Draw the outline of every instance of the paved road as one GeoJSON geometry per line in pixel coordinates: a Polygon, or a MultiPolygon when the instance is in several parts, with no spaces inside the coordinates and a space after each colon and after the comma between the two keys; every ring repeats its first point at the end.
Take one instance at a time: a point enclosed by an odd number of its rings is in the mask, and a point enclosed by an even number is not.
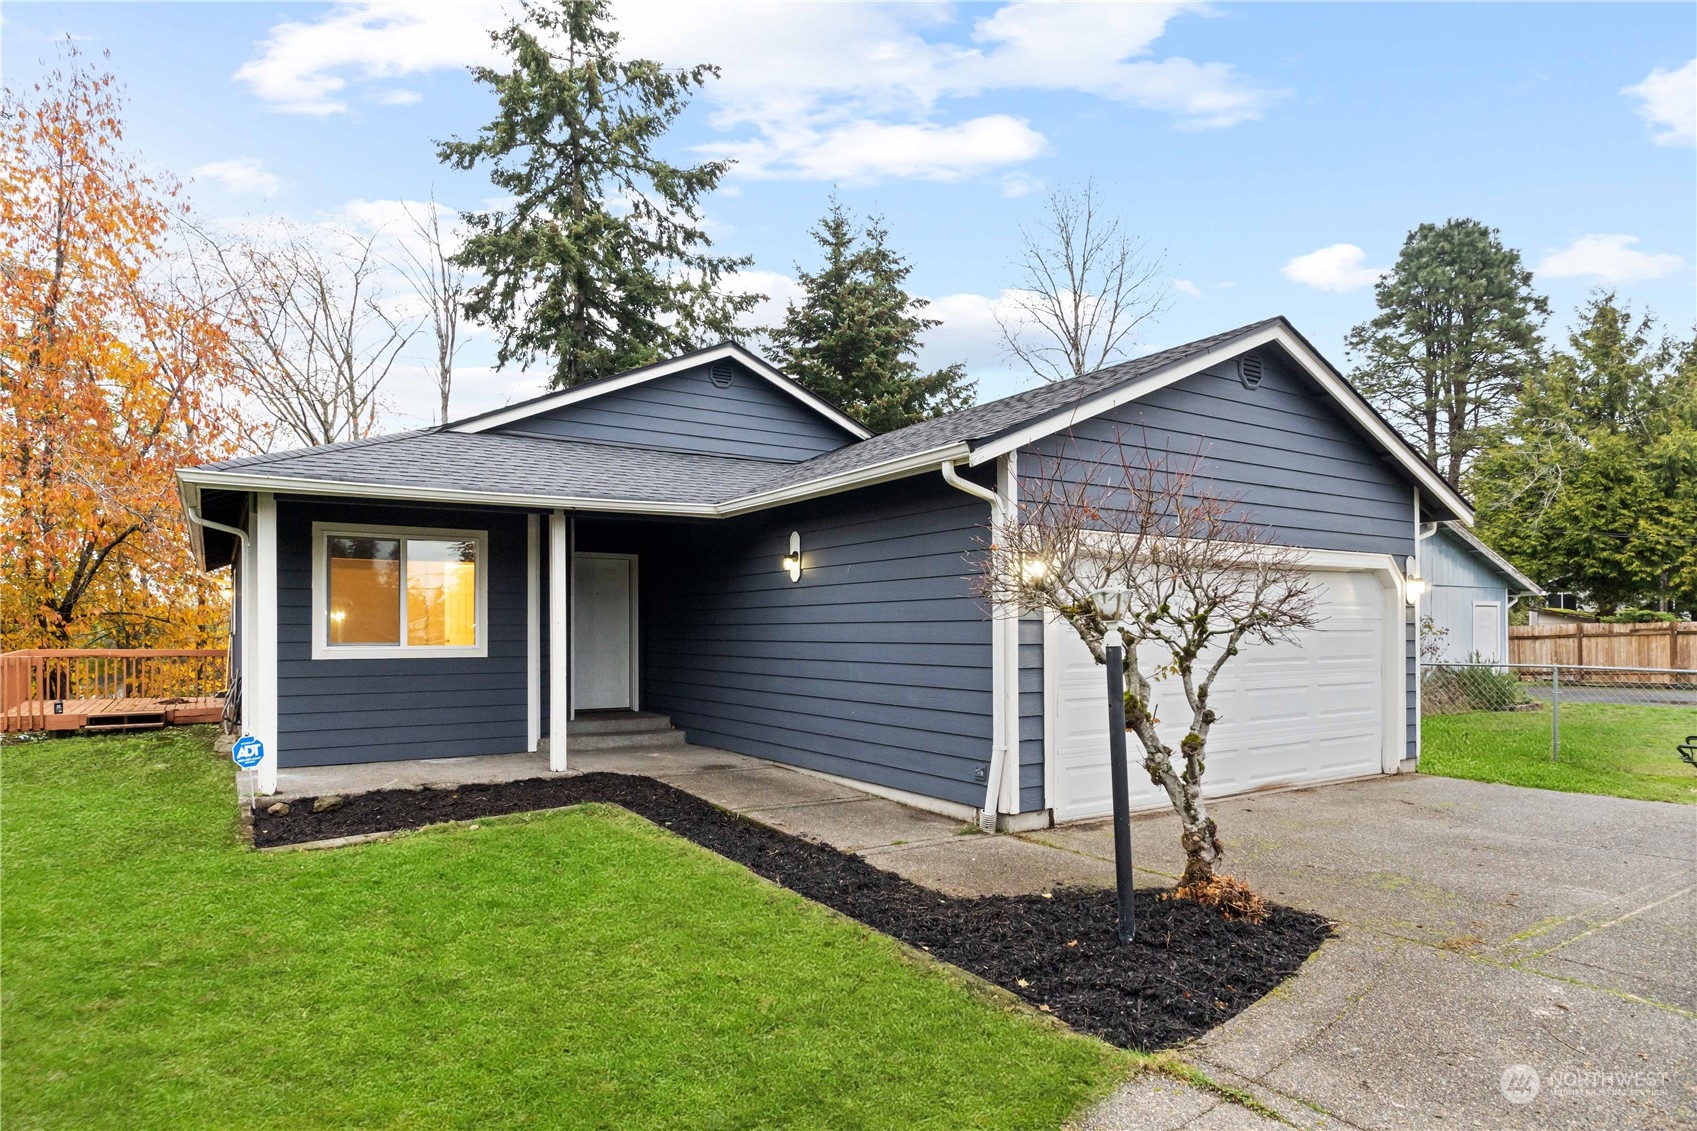
{"type": "MultiPolygon", "coordinates": [[[[1697,1124],[1697,808],[1430,777],[1405,776],[1224,801],[1216,809],[1232,871],[1280,902],[1321,911],[1339,922],[1340,931],[1290,983],[1186,1050],[1187,1058],[1215,1079],[1245,1087],[1299,1127],[1660,1128],[1697,1124]],[[1526,1104],[1510,1104],[1502,1088],[1503,1074],[1518,1064],[1537,1072],[1541,1090],[1526,1104]]],[[[1251,1112],[1160,1077],[1135,1081],[1080,1125],[1095,1129],[1272,1127],[1251,1112]]],[[[1134,825],[1140,867],[1155,881],[1180,869],[1170,818],[1143,818],[1134,825]]],[[[1026,837],[1104,860],[1111,858],[1111,829],[1097,822],[1026,837]]]]}
{"type": "MultiPolygon", "coordinates": [[[[1697,707],[1697,688],[1665,687],[1572,687],[1564,685],[1561,691],[1562,702],[1606,703],[1611,704],[1697,707]]],[[[1526,685],[1529,697],[1548,703],[1554,696],[1549,685],[1526,685]]],[[[1691,714],[1693,725],[1697,725],[1697,708],[1691,714]]]]}

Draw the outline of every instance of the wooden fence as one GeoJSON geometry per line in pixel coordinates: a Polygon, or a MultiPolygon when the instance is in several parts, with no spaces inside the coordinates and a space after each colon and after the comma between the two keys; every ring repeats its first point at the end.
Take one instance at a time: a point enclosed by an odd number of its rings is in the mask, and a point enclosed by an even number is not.
{"type": "Polygon", "coordinates": [[[0,654],[0,730],[66,729],[72,719],[104,712],[134,714],[177,702],[211,700],[226,690],[229,674],[227,649],[31,649],[0,654]]]}
{"type": "Polygon", "coordinates": [[[1536,627],[1512,626],[1509,631],[1509,663],[1525,665],[1548,665],[1697,670],[1697,621],[1631,624],[1577,623],[1536,627]]]}

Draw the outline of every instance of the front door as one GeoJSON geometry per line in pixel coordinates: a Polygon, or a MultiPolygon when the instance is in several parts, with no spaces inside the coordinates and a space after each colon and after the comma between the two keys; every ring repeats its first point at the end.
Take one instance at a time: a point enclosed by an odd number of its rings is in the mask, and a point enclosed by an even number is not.
{"type": "Polygon", "coordinates": [[[634,555],[577,554],[574,561],[573,608],[574,705],[577,710],[637,709],[636,685],[637,634],[636,629],[637,561],[634,555]]]}

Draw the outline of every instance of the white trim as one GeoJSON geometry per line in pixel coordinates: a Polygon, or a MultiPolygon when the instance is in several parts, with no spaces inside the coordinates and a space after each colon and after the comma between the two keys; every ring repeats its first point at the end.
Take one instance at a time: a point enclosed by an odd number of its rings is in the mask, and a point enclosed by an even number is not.
{"type": "Polygon", "coordinates": [[[311,659],[328,660],[487,658],[488,652],[488,582],[489,564],[487,531],[354,523],[314,522],[311,529],[312,581],[311,659]],[[396,644],[330,645],[327,632],[328,586],[326,543],[329,536],[371,537],[394,537],[401,542],[400,566],[404,580],[406,564],[405,542],[409,539],[447,539],[474,542],[476,549],[475,594],[476,614],[476,643],[469,646],[414,645],[407,642],[406,603],[404,593],[396,595],[400,605],[399,638],[396,644]]]}
{"type": "Polygon", "coordinates": [[[1271,343],[1280,344],[1384,450],[1388,452],[1412,478],[1471,526],[1473,509],[1397,435],[1323,359],[1286,326],[1276,325],[1229,341],[1210,350],[1145,375],[1125,385],[1078,404],[974,449],[970,462],[974,466],[1130,402],[1249,351],[1271,343]]]}
{"type": "Polygon", "coordinates": [[[272,493],[261,493],[256,496],[254,532],[250,540],[254,550],[254,618],[243,628],[252,635],[253,667],[243,674],[243,730],[263,743],[263,757],[257,769],[257,792],[268,795],[276,793],[279,761],[278,600],[278,546],[276,498],[272,493]]]}
{"type": "MultiPolygon", "coordinates": [[[[1020,733],[1020,643],[1021,619],[1017,608],[1005,602],[1000,611],[1001,630],[1004,635],[1002,684],[1003,688],[1002,717],[1004,755],[998,807],[1001,815],[1019,813],[1020,733]]],[[[1017,452],[1008,452],[997,464],[997,492],[1001,498],[1001,510],[1005,524],[1017,521],[1018,501],[1017,452]]]]}
{"type": "Polygon", "coordinates": [[[554,509],[549,516],[548,546],[549,558],[548,578],[549,596],[549,767],[551,772],[564,772],[568,767],[568,732],[571,708],[571,657],[569,615],[569,562],[567,516],[562,509],[554,509]]]}
{"type": "Polygon", "coordinates": [[[448,425],[449,432],[478,433],[643,383],[727,358],[733,358],[767,381],[861,440],[870,438],[873,433],[786,376],[759,356],[733,343],[724,344],[568,390],[448,425]]]}
{"type": "Polygon", "coordinates": [[[1059,754],[1059,723],[1061,706],[1059,658],[1060,654],[1062,618],[1051,610],[1045,609],[1043,613],[1043,644],[1044,652],[1043,675],[1044,706],[1043,723],[1043,752],[1044,758],[1043,781],[1045,805],[1052,813],[1055,805],[1056,789],[1055,768],[1059,754]]]}
{"type": "MultiPolygon", "coordinates": [[[[626,561],[629,571],[630,608],[629,613],[630,654],[629,659],[628,687],[629,711],[640,711],[640,636],[639,555],[631,553],[607,552],[578,552],[574,547],[571,557],[573,614],[571,618],[572,648],[574,657],[577,653],[575,634],[578,621],[575,611],[576,594],[578,589],[576,572],[578,561],[585,559],[614,560],[626,561]]],[[[575,716],[577,697],[577,682],[575,661],[572,672],[572,691],[575,716]]]]}
{"type": "Polygon", "coordinates": [[[527,752],[536,752],[541,736],[541,628],[540,605],[541,595],[540,522],[538,514],[526,515],[526,630],[527,650],[526,687],[527,709],[527,752]]]}

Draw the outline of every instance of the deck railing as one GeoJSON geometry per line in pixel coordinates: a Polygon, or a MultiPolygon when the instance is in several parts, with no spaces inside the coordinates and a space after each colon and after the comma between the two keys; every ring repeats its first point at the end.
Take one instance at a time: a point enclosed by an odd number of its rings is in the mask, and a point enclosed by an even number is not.
{"type": "Polygon", "coordinates": [[[143,699],[162,700],[216,696],[227,688],[230,675],[227,649],[31,649],[0,654],[0,730],[15,731],[46,729],[48,716],[55,713],[55,704],[71,700],[143,699]]]}

